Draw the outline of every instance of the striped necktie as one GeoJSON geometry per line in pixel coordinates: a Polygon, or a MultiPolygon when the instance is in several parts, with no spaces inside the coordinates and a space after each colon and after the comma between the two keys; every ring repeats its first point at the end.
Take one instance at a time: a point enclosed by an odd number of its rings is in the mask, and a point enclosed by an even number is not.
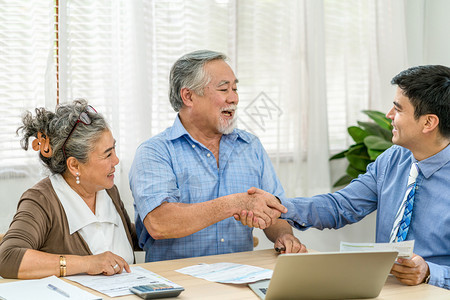
{"type": "Polygon", "coordinates": [[[414,198],[416,187],[416,180],[419,171],[417,161],[411,165],[407,188],[402,202],[396,215],[395,221],[390,236],[390,243],[395,241],[400,242],[405,240],[408,232],[410,223],[411,223],[412,211],[414,203],[414,198]]]}

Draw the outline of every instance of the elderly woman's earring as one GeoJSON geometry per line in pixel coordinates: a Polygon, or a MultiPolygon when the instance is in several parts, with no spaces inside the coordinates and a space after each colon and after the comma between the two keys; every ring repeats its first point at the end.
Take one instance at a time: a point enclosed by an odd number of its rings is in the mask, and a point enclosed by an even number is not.
{"type": "Polygon", "coordinates": [[[77,171],[76,176],[76,184],[80,184],[80,181],[79,174],[77,171]]]}

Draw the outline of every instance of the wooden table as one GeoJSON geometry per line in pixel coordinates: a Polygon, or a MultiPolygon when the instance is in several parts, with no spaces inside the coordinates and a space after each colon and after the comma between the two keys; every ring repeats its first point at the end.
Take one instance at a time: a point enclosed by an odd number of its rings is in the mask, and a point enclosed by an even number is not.
{"type": "MultiPolygon", "coordinates": [[[[171,299],[212,299],[216,300],[225,299],[250,299],[254,300],[259,299],[246,285],[236,285],[215,283],[176,272],[175,270],[200,263],[208,263],[229,262],[252,265],[267,268],[273,269],[274,267],[277,255],[273,249],[220,255],[199,257],[166,261],[138,264],[136,265],[143,267],[168,279],[184,287],[185,289],[178,298],[171,299]]],[[[407,286],[398,282],[394,277],[389,276],[384,288],[376,299],[394,299],[398,300],[425,299],[450,299],[450,291],[430,285],[424,284],[416,286],[407,286]]],[[[111,298],[73,282],[67,281],[76,285],[93,293],[101,296],[105,299],[115,299],[119,300],[132,299],[136,300],[141,299],[137,296],[133,295],[111,298]]],[[[6,282],[11,280],[2,279],[0,283],[6,282]]]]}

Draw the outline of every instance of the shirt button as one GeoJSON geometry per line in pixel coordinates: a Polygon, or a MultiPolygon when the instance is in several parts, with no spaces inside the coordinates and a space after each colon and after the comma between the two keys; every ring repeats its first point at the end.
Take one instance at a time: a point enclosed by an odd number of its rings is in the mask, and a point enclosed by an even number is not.
{"type": "Polygon", "coordinates": [[[195,148],[197,146],[193,145],[192,144],[192,148],[195,148]]]}
{"type": "Polygon", "coordinates": [[[207,157],[210,157],[212,155],[209,153],[208,152],[207,157]]]}
{"type": "Polygon", "coordinates": [[[223,238],[219,241],[224,242],[224,238],[223,238]]]}

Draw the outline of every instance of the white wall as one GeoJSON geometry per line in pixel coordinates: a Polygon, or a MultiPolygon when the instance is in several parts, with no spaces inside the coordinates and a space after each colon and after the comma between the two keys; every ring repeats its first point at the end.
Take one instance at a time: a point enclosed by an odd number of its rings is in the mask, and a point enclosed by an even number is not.
{"type": "Polygon", "coordinates": [[[450,10],[450,1],[446,0],[407,0],[406,13],[407,43],[408,41],[408,60],[410,65],[435,64],[450,66],[450,44],[449,33],[450,23],[448,13],[450,10]]]}
{"type": "Polygon", "coordinates": [[[13,217],[17,207],[17,203],[21,196],[24,191],[34,185],[38,180],[38,178],[21,178],[5,179],[0,177],[0,189],[1,193],[0,198],[0,221],[4,220],[0,224],[0,233],[6,232],[13,217]]]}
{"type": "Polygon", "coordinates": [[[450,26],[450,19],[448,14],[450,11],[450,1],[446,0],[427,0],[425,3],[424,12],[426,21],[424,25],[424,42],[426,46],[424,48],[423,62],[427,64],[438,64],[450,66],[450,36],[449,32],[450,26]]]}
{"type": "MultiPolygon", "coordinates": [[[[430,64],[437,64],[450,65],[450,39],[448,39],[448,30],[450,26],[450,22],[446,13],[450,11],[450,1],[444,0],[408,0],[406,8],[408,48],[408,57],[409,65],[430,64]]],[[[359,223],[336,230],[326,230],[322,231],[311,229],[305,232],[296,231],[296,235],[309,247],[321,251],[334,251],[339,249],[339,241],[374,241],[375,231],[375,214],[373,213],[359,223]]],[[[37,182],[39,177],[39,170],[35,178],[23,180],[23,178],[11,179],[5,179],[0,176],[0,209],[0,220],[8,220],[0,223],[0,232],[5,232],[16,209],[17,202],[23,192],[37,182]]],[[[117,182],[122,198],[131,217],[134,218],[131,193],[126,182],[117,182]]],[[[345,172],[345,161],[333,161],[331,167],[331,178],[333,182],[345,172]]],[[[261,230],[255,230],[255,235],[259,237],[260,243],[257,249],[271,248],[272,244],[267,240],[261,230]]],[[[287,182],[289,176],[289,172],[279,172],[281,182],[287,182]]],[[[286,191],[287,195],[291,197],[301,195],[293,195],[291,191],[286,191]]]]}

